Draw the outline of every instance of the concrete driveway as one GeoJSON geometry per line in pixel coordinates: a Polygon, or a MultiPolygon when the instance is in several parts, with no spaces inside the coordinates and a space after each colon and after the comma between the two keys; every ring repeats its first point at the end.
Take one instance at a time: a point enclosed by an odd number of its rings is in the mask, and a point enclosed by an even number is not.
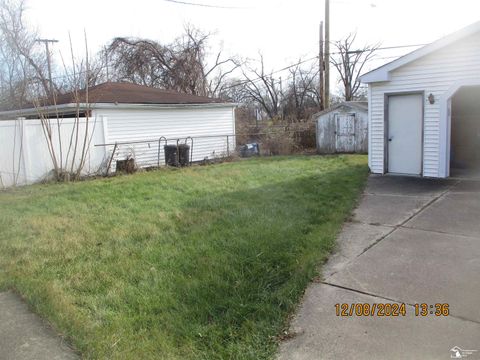
{"type": "Polygon", "coordinates": [[[30,311],[26,304],[16,295],[10,292],[0,293],[0,360],[79,360],[80,358],[47,323],[38,316],[30,311]]]}
{"type": "Polygon", "coordinates": [[[282,343],[278,359],[450,359],[455,353],[454,346],[462,358],[480,359],[480,180],[433,180],[405,177],[371,176],[364,194],[352,220],[345,225],[339,237],[337,250],[322,270],[323,277],[307,289],[302,303],[291,325],[289,340],[282,343]],[[350,304],[405,303],[406,316],[350,316],[350,304]],[[449,316],[434,316],[436,303],[449,304],[449,316]],[[428,303],[427,316],[415,316],[415,303],[428,303]],[[348,304],[347,316],[337,316],[335,304],[348,304]]]}

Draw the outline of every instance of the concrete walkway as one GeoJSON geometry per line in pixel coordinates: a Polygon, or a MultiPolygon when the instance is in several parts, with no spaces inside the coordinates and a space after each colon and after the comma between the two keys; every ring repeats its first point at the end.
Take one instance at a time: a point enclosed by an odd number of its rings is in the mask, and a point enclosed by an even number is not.
{"type": "Polygon", "coordinates": [[[15,295],[9,292],[0,293],[0,360],[71,360],[79,358],[46,323],[30,311],[24,302],[15,295]]]}
{"type": "Polygon", "coordinates": [[[323,278],[307,289],[301,306],[291,324],[291,339],[281,344],[278,358],[284,360],[313,359],[450,359],[451,349],[456,346],[464,350],[479,350],[467,354],[469,359],[480,359],[480,181],[456,180],[433,180],[402,177],[370,176],[367,188],[351,222],[346,223],[339,237],[337,250],[323,269],[323,278]],[[344,303],[406,303],[406,316],[391,317],[367,316],[336,316],[335,305],[344,303]],[[414,303],[449,303],[450,316],[415,316],[414,303]]]}

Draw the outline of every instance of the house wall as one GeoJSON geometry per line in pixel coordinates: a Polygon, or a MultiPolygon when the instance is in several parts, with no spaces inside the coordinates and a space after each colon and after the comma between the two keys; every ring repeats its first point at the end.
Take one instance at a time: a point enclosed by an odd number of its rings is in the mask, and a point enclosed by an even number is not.
{"type": "MultiPolygon", "coordinates": [[[[42,126],[41,121],[37,119],[30,120],[0,120],[0,189],[16,185],[23,185],[30,184],[44,180],[51,176],[54,167],[53,162],[42,126]]],[[[97,173],[104,163],[104,150],[94,147],[93,144],[103,142],[104,137],[101,119],[89,118],[88,131],[86,125],[86,119],[80,118],[78,127],[74,127],[74,119],[66,119],[60,120],[60,132],[58,129],[56,120],[51,119],[51,131],[54,147],[53,151],[59,164],[61,159],[64,168],[70,169],[73,159],[75,140],[70,147],[71,140],[75,139],[76,131],[72,134],[72,130],[78,128],[79,138],[74,164],[78,166],[83,146],[84,135],[87,130],[90,145],[86,147],[86,160],[82,175],[97,173]]]]}
{"type": "Polygon", "coordinates": [[[344,137],[337,138],[337,135],[340,130],[336,120],[338,116],[342,116],[350,114],[354,114],[355,118],[355,125],[353,131],[354,134],[351,140],[354,143],[352,152],[361,153],[368,153],[368,115],[367,111],[361,111],[355,108],[343,107],[323,114],[316,119],[317,123],[316,133],[317,145],[317,152],[321,154],[328,154],[342,152],[342,148],[346,148],[341,143],[339,148],[338,140],[341,142],[347,139],[344,137]]]}
{"type": "MultiPolygon", "coordinates": [[[[164,163],[163,141],[159,150],[159,144],[158,139],[163,136],[168,139],[181,139],[182,143],[186,137],[193,137],[193,148],[192,161],[199,161],[208,158],[222,157],[235,148],[235,121],[233,105],[223,107],[190,108],[124,109],[98,109],[94,113],[105,122],[106,143],[129,142],[144,140],[153,140],[149,142],[125,144],[118,145],[114,156],[113,167],[116,160],[124,159],[128,156],[134,157],[138,165],[146,167],[164,163]]],[[[107,157],[113,151],[113,144],[104,148],[107,157]]],[[[176,140],[170,140],[168,144],[176,144],[176,140]]]]}
{"type": "Polygon", "coordinates": [[[387,171],[384,167],[384,123],[385,95],[391,93],[413,92],[424,91],[425,95],[424,104],[423,175],[430,177],[441,177],[445,175],[441,163],[441,152],[445,150],[445,140],[441,135],[441,106],[443,98],[451,87],[458,82],[465,81],[480,80],[480,34],[476,34],[428,55],[391,72],[391,81],[379,83],[371,83],[369,87],[369,121],[370,141],[369,162],[372,173],[383,173],[387,171]],[[429,104],[427,97],[431,92],[436,99],[434,104],[429,104]]]}

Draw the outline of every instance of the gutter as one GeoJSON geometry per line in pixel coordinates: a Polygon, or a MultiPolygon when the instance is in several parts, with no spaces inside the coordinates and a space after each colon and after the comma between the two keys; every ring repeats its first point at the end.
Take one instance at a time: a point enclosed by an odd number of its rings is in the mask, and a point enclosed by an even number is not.
{"type": "Polygon", "coordinates": [[[56,113],[61,114],[75,110],[78,108],[80,111],[102,109],[186,109],[190,108],[193,109],[200,108],[198,109],[207,108],[233,108],[239,105],[236,103],[212,103],[190,104],[147,104],[105,103],[82,103],[78,104],[74,103],[69,103],[67,104],[53,105],[36,108],[22,109],[6,111],[0,112],[0,117],[5,118],[10,117],[10,118],[14,117],[29,116],[43,114],[54,114],[56,113]]]}

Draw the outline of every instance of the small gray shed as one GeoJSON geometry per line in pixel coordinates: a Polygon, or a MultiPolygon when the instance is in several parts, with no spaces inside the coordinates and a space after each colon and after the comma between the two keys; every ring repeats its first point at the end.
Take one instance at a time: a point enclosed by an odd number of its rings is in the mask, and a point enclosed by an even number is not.
{"type": "Polygon", "coordinates": [[[343,102],[333,106],[323,111],[313,115],[316,123],[316,132],[317,152],[322,154],[337,153],[368,153],[368,102],[357,102],[351,101],[349,102],[343,102]]]}

